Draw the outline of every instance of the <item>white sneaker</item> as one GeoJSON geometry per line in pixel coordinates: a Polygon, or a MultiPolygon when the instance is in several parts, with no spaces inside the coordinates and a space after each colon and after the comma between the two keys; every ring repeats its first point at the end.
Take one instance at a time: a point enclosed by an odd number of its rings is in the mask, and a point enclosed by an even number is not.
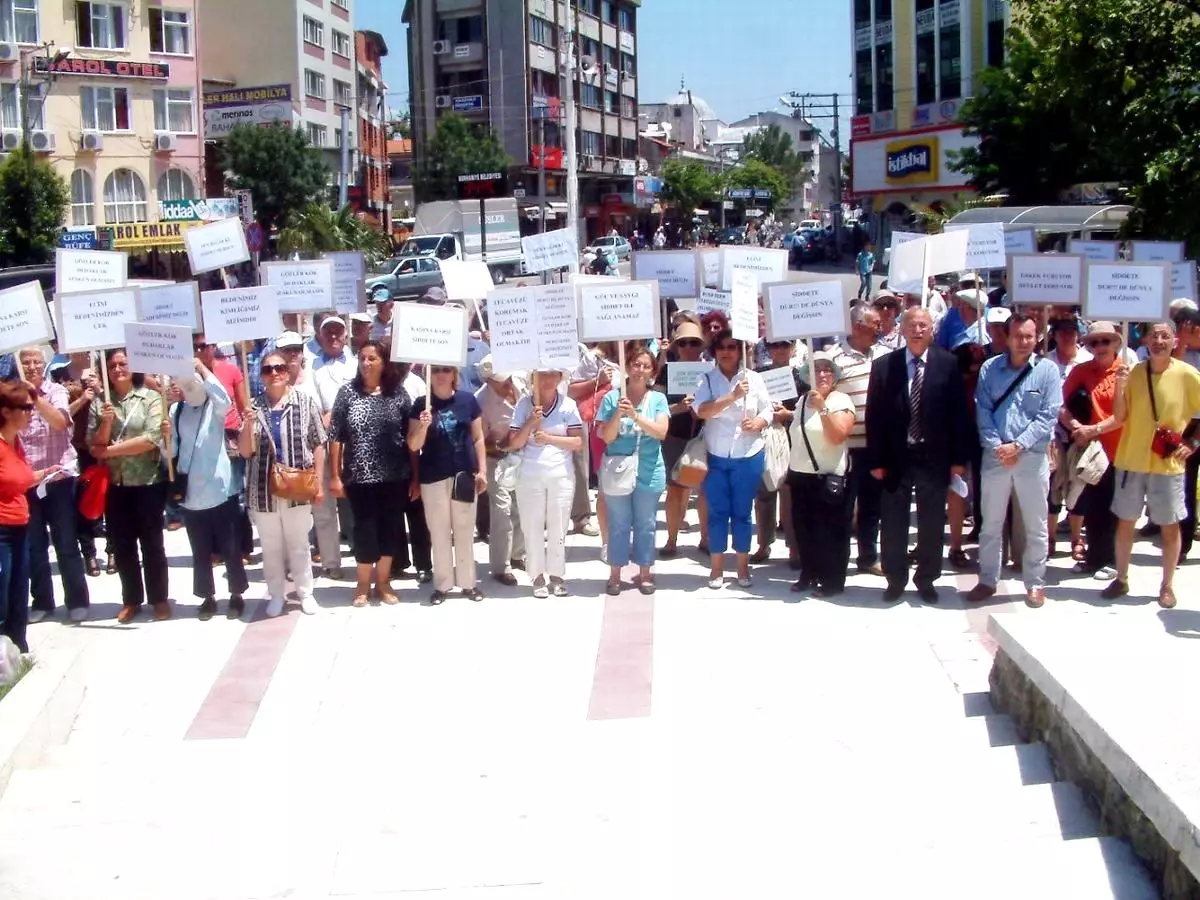
{"type": "Polygon", "coordinates": [[[315,615],[320,611],[320,607],[312,596],[303,596],[300,601],[301,612],[306,615],[315,615]]]}
{"type": "Polygon", "coordinates": [[[28,612],[27,623],[30,624],[36,624],[42,622],[51,614],[44,610],[31,608],[28,612]]]}
{"type": "Polygon", "coordinates": [[[277,617],[282,614],[284,607],[284,600],[279,598],[271,598],[268,602],[266,608],[266,616],[272,618],[277,617]]]}
{"type": "Polygon", "coordinates": [[[88,607],[81,607],[70,610],[69,615],[70,621],[74,623],[80,623],[88,620],[90,616],[90,611],[88,607]]]}
{"type": "Polygon", "coordinates": [[[1103,567],[1093,572],[1093,579],[1101,581],[1111,581],[1117,577],[1117,571],[1111,567],[1103,567]]]}

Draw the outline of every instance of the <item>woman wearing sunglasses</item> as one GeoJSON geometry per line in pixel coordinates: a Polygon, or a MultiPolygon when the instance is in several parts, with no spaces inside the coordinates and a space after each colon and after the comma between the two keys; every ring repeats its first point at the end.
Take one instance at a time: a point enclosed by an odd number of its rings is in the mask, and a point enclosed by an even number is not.
{"type": "MultiPolygon", "coordinates": [[[[701,426],[694,412],[694,392],[685,394],[672,394],[668,392],[668,369],[670,362],[701,363],[706,344],[699,324],[684,320],[677,325],[668,353],[668,362],[662,366],[655,382],[655,388],[667,395],[669,417],[667,435],[662,444],[662,453],[668,482],[665,509],[667,539],[659,554],[666,558],[676,556],[678,535],[684,523],[692,489],[673,481],[674,469],[688,442],[698,434],[701,426]]],[[[701,492],[698,509],[701,530],[700,545],[707,545],[706,510],[701,492]]]]}
{"type": "Polygon", "coordinates": [[[417,398],[413,405],[407,441],[409,448],[418,455],[419,488],[432,544],[434,590],[430,598],[430,605],[442,604],[456,584],[472,601],[481,601],[484,595],[477,585],[473,546],[476,516],[476,497],[487,489],[486,470],[487,464],[480,405],[472,393],[459,389],[459,372],[456,367],[431,366],[431,403],[427,407],[426,397],[417,398]]]}
{"type": "Polygon", "coordinates": [[[311,502],[293,502],[275,497],[270,490],[272,464],[320,473],[323,469],[327,437],[318,403],[310,394],[294,388],[290,382],[288,357],[281,351],[269,351],[259,363],[264,392],[255,398],[251,413],[244,418],[239,439],[239,450],[247,462],[246,498],[250,515],[259,536],[262,551],[264,579],[268,590],[267,616],[274,617],[282,614],[287,594],[287,576],[290,571],[302,612],[313,615],[319,609],[313,597],[313,579],[308,536],[313,524],[313,504],[323,501],[320,476],[316,477],[317,493],[311,502]]]}
{"type": "Polygon", "coordinates": [[[708,471],[703,488],[708,507],[708,544],[711,562],[709,587],[716,590],[723,586],[723,565],[730,532],[737,561],[737,584],[743,588],[750,587],[749,554],[752,535],[751,512],[764,469],[764,441],[762,433],[774,415],[773,405],[760,375],[743,367],[743,345],[733,339],[729,328],[717,333],[712,343],[717,366],[701,380],[694,399],[697,416],[706,423],[703,432],[708,453],[708,471]]]}

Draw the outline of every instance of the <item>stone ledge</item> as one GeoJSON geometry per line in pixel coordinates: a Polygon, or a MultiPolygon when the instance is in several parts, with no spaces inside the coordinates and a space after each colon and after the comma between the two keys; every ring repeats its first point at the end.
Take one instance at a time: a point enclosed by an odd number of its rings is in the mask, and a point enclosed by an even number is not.
{"type": "Polygon", "coordinates": [[[1195,752],[1200,727],[1188,712],[1190,691],[1200,670],[1194,646],[1167,635],[1152,615],[1145,626],[1129,627],[1128,620],[1049,616],[990,618],[988,631],[998,641],[998,651],[989,679],[991,700],[996,709],[1011,716],[1022,739],[1047,743],[1057,776],[1078,785],[1099,814],[1102,833],[1124,837],[1155,878],[1165,900],[1200,900],[1200,778],[1200,761],[1195,752]]]}
{"type": "Polygon", "coordinates": [[[85,682],[80,647],[57,649],[45,658],[35,656],[35,665],[0,703],[0,797],[4,792],[15,769],[36,767],[48,747],[63,743],[69,734],[84,696],[85,682]]]}

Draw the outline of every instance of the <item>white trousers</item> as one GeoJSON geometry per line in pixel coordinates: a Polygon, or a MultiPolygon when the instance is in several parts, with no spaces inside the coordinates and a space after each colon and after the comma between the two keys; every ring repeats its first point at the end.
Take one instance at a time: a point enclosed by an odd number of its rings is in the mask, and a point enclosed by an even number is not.
{"type": "Polygon", "coordinates": [[[476,572],[474,556],[474,538],[476,514],[476,500],[466,503],[454,501],[452,497],[454,478],[448,478],[431,484],[422,484],[420,488],[431,544],[434,588],[438,591],[449,592],[456,586],[464,591],[476,588],[476,572]]]}
{"type": "Polygon", "coordinates": [[[562,472],[546,473],[539,467],[524,465],[516,488],[517,504],[526,544],[526,569],[531,578],[547,575],[562,579],[565,573],[565,538],[571,522],[572,505],[575,493],[575,478],[570,470],[565,477],[562,472]]]}
{"type": "Polygon", "coordinates": [[[321,475],[324,499],[322,503],[311,505],[311,516],[316,528],[317,545],[321,556],[321,568],[336,569],[341,567],[341,551],[338,509],[338,502],[329,487],[331,472],[329,456],[327,454],[321,475]]]}
{"type": "Polygon", "coordinates": [[[289,571],[300,599],[311,597],[313,592],[313,578],[308,537],[313,522],[312,505],[304,504],[269,512],[249,511],[261,544],[264,577],[270,599],[281,601],[286,599],[286,575],[289,571]]]}

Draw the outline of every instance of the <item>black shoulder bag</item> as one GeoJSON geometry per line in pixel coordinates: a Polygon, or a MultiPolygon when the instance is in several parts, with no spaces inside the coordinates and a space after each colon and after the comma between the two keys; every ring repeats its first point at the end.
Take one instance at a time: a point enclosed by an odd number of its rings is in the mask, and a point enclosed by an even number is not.
{"type": "Polygon", "coordinates": [[[800,431],[814,471],[820,479],[822,488],[821,494],[823,500],[829,503],[836,504],[841,502],[845,493],[845,476],[831,473],[821,473],[806,430],[806,423],[804,419],[807,403],[807,393],[801,403],[800,420],[800,431]]]}
{"type": "MultiPolygon", "coordinates": [[[[170,502],[181,505],[187,495],[189,474],[181,466],[181,452],[173,458],[174,480],[167,483],[167,498],[170,502]]],[[[197,427],[197,433],[192,445],[192,452],[188,459],[189,469],[201,436],[200,428],[203,423],[203,413],[209,403],[206,395],[205,403],[200,407],[201,420],[197,427]]],[[[173,426],[175,435],[179,437],[179,426],[181,413],[184,401],[176,402],[173,426]]]]}
{"type": "Polygon", "coordinates": [[[1034,370],[1034,364],[1031,362],[1023,369],[1004,391],[993,405],[992,412],[996,412],[1002,405],[1020,385],[1034,370]]]}

